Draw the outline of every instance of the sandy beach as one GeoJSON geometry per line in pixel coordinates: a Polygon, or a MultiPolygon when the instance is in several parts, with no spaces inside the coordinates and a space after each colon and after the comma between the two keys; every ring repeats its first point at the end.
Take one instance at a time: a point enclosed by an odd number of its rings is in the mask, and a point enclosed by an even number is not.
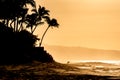
{"type": "MultiPolygon", "coordinates": [[[[34,62],[32,63],[20,65],[5,65],[0,66],[0,80],[111,80],[120,79],[120,73],[112,73],[111,75],[108,73],[104,73],[103,75],[103,73],[92,71],[94,70],[81,69],[77,67],[74,66],[76,65],[67,64],[63,64],[55,62],[53,63],[46,63],[34,62]]],[[[83,65],[82,63],[81,65],[83,65]]]]}

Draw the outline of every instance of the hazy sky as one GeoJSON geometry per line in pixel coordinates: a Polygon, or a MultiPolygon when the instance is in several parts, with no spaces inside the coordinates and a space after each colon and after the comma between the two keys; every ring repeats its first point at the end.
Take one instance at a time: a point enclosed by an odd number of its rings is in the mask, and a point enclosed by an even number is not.
{"type": "MultiPolygon", "coordinates": [[[[44,39],[43,43],[45,44],[54,45],[73,46],[89,47],[92,48],[109,49],[120,50],[120,0],[40,0],[37,2],[44,6],[48,9],[50,10],[51,17],[56,18],[58,21],[60,25],[58,29],[57,28],[51,29],[48,31],[44,39]]],[[[36,33],[40,36],[41,35],[40,31],[41,29],[39,28],[36,33]]]]}

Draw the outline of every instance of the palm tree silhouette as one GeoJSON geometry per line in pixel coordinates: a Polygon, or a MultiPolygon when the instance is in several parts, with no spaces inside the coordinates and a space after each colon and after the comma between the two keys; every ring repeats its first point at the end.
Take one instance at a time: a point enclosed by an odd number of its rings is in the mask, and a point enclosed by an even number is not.
{"type": "Polygon", "coordinates": [[[13,31],[18,31],[18,29],[19,31],[18,26],[22,27],[18,24],[21,23],[20,20],[20,19],[24,17],[21,17],[26,14],[28,10],[27,11],[28,7],[27,9],[26,5],[29,4],[33,7],[37,6],[36,5],[34,0],[0,0],[0,12],[1,10],[0,15],[0,19],[2,19],[3,23],[7,26],[11,27],[15,30],[13,31]]]}
{"type": "Polygon", "coordinates": [[[0,34],[1,32],[0,37],[1,37],[0,42],[1,49],[2,51],[0,53],[0,64],[3,63],[7,63],[14,64],[19,63],[30,62],[34,60],[38,60],[44,62],[42,61],[46,62],[45,61],[49,62],[53,61],[53,59],[51,55],[46,51],[45,52],[44,48],[38,47],[36,47],[36,41],[40,39],[35,35],[33,34],[36,29],[37,26],[46,22],[47,22],[48,26],[43,35],[41,40],[40,45],[41,46],[43,39],[46,33],[50,27],[58,27],[59,24],[58,24],[56,19],[51,19],[49,16],[49,10],[45,10],[47,9],[44,7],[39,6],[39,8],[36,7],[36,5],[35,0],[0,0],[0,34]],[[29,12],[30,9],[31,11],[31,13],[27,13],[29,12]],[[10,54],[6,51],[9,50],[10,54]],[[31,31],[31,32],[29,31],[30,29],[31,31]],[[31,7],[29,7],[30,5],[31,7]],[[32,8],[32,11],[31,9],[32,8]],[[41,53],[43,54],[40,54],[41,53]]]}
{"type": "Polygon", "coordinates": [[[44,22],[42,20],[44,16],[49,16],[49,10],[46,10],[45,7],[38,6],[40,7],[37,9],[36,8],[36,7],[33,9],[32,10],[33,13],[29,15],[27,15],[25,22],[27,25],[26,27],[29,28],[31,28],[31,32],[33,35],[33,33],[36,29],[38,25],[44,24],[44,22]]]}
{"type": "Polygon", "coordinates": [[[31,33],[35,32],[33,30],[34,25],[38,25],[36,24],[38,19],[37,18],[38,15],[35,13],[31,13],[33,14],[27,15],[25,23],[27,24],[26,27],[27,28],[31,27],[29,28],[31,28],[31,33]]]}
{"type": "Polygon", "coordinates": [[[58,27],[59,25],[56,19],[52,18],[54,19],[50,19],[50,17],[46,16],[44,16],[46,23],[47,21],[48,26],[42,36],[39,46],[41,47],[43,40],[44,37],[46,33],[50,27],[58,27]]]}

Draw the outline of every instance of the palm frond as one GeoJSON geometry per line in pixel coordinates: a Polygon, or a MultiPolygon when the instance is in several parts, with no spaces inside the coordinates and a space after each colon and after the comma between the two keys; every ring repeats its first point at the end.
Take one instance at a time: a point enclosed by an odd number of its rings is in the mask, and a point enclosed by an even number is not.
{"type": "Polygon", "coordinates": [[[39,4],[38,12],[40,16],[50,15],[49,14],[50,11],[45,9],[45,7],[41,7],[39,4]]]}
{"type": "Polygon", "coordinates": [[[49,25],[51,26],[58,27],[59,25],[56,19],[54,18],[52,19],[51,20],[49,25]]]}
{"type": "Polygon", "coordinates": [[[26,0],[26,3],[31,5],[32,7],[36,7],[36,4],[34,0],[26,0]]]}
{"type": "Polygon", "coordinates": [[[35,9],[30,10],[34,12],[37,13],[37,10],[35,9]]]}
{"type": "Polygon", "coordinates": [[[43,17],[48,24],[50,23],[50,17],[46,16],[43,16],[43,17]]]}
{"type": "Polygon", "coordinates": [[[35,26],[42,25],[44,24],[44,22],[39,22],[35,24],[37,25],[35,26]]]}

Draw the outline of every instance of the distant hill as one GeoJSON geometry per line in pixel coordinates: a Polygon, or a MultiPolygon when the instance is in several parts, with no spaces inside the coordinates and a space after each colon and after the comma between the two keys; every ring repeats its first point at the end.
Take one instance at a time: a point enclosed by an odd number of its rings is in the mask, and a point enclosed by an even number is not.
{"type": "Polygon", "coordinates": [[[67,61],[76,62],[76,61],[79,62],[81,60],[120,60],[120,51],[114,50],[109,50],[95,49],[90,48],[78,47],[71,47],[61,46],[57,46],[45,45],[45,49],[49,52],[50,52],[52,56],[53,56],[55,60],[60,62],[64,62],[66,63],[67,61]]]}

